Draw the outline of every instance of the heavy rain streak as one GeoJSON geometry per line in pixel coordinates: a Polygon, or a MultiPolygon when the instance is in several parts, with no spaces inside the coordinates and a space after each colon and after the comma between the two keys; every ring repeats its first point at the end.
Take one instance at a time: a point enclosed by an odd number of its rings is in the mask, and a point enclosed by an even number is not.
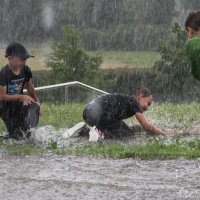
{"type": "Polygon", "coordinates": [[[200,79],[200,0],[33,0],[0,0],[0,114],[0,200],[77,199],[164,199],[170,200],[179,199],[199,199],[200,187],[200,79]]]}

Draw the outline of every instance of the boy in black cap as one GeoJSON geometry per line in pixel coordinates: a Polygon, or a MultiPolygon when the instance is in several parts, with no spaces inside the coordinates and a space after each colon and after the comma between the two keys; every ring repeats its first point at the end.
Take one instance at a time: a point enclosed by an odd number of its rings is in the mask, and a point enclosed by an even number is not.
{"type": "Polygon", "coordinates": [[[22,44],[16,42],[12,42],[6,49],[5,56],[8,60],[8,64],[1,69],[0,74],[0,116],[4,122],[6,126],[9,133],[6,137],[7,138],[21,139],[30,136],[29,128],[36,127],[38,123],[40,111],[39,100],[37,96],[33,85],[31,80],[32,76],[31,70],[26,64],[27,59],[34,56],[30,55],[22,44]],[[23,94],[23,90],[26,85],[29,95],[23,94]]]}

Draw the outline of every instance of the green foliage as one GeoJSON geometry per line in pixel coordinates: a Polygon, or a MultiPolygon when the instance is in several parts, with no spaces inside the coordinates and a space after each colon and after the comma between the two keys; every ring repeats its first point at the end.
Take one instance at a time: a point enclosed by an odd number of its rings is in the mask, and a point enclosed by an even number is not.
{"type": "Polygon", "coordinates": [[[166,42],[164,41],[160,41],[160,43],[158,47],[158,50],[161,55],[161,59],[157,62],[156,61],[155,68],[156,68],[158,72],[168,73],[171,72],[173,73],[174,70],[179,71],[186,68],[187,69],[183,72],[188,71],[188,60],[186,54],[185,44],[186,40],[186,36],[185,31],[178,25],[180,24],[175,23],[174,27],[172,29],[172,35],[170,41],[166,42]]]}
{"type": "Polygon", "coordinates": [[[75,28],[71,26],[69,26],[65,28],[63,36],[63,41],[61,42],[54,42],[52,46],[52,53],[50,54],[50,58],[48,63],[46,65],[52,69],[52,76],[57,82],[78,81],[83,81],[87,82],[89,80],[94,80],[95,77],[98,72],[99,67],[102,61],[102,59],[100,55],[92,56],[88,55],[80,46],[78,42],[78,36],[77,32],[75,28]]]}
{"type": "Polygon", "coordinates": [[[176,23],[172,30],[172,35],[169,41],[161,41],[159,45],[158,51],[160,52],[161,56],[160,60],[156,61],[154,68],[157,72],[157,81],[159,82],[159,86],[161,90],[165,90],[166,94],[173,96],[179,96],[180,98],[184,98],[184,96],[188,96],[196,94],[199,94],[199,84],[192,76],[190,72],[190,63],[187,56],[186,51],[185,45],[186,39],[186,34],[184,30],[176,23]]]}

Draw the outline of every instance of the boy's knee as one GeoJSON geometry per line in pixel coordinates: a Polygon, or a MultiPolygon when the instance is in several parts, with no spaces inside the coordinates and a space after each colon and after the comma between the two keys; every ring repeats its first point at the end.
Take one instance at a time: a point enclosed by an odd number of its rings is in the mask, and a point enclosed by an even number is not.
{"type": "Polygon", "coordinates": [[[93,104],[89,104],[85,106],[83,113],[83,118],[88,125],[93,126],[95,125],[96,127],[99,122],[100,120],[101,122],[102,114],[102,110],[100,106],[101,105],[99,105],[96,103],[91,103],[93,104]]]}
{"type": "Polygon", "coordinates": [[[31,128],[37,127],[39,120],[39,111],[40,107],[37,103],[33,103],[29,105],[25,120],[26,122],[27,127],[28,129],[31,128]]]}
{"type": "Polygon", "coordinates": [[[29,108],[30,106],[30,110],[31,109],[38,111],[40,109],[40,105],[39,107],[38,103],[37,103],[33,102],[35,103],[30,104],[29,108]]]}

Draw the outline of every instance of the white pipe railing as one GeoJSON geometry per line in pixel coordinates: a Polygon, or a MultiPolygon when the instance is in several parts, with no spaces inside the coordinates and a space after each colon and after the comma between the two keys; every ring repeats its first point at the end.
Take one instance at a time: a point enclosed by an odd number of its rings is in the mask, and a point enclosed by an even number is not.
{"type": "MultiPolygon", "coordinates": [[[[78,85],[89,89],[94,91],[99,92],[103,94],[108,94],[108,93],[104,91],[88,85],[81,82],[75,81],[70,82],[64,83],[52,85],[37,87],[36,86],[35,90],[38,91],[49,89],[52,89],[62,87],[66,87],[74,85],[78,85]]],[[[24,91],[25,92],[27,92],[26,88],[24,91]]]]}

